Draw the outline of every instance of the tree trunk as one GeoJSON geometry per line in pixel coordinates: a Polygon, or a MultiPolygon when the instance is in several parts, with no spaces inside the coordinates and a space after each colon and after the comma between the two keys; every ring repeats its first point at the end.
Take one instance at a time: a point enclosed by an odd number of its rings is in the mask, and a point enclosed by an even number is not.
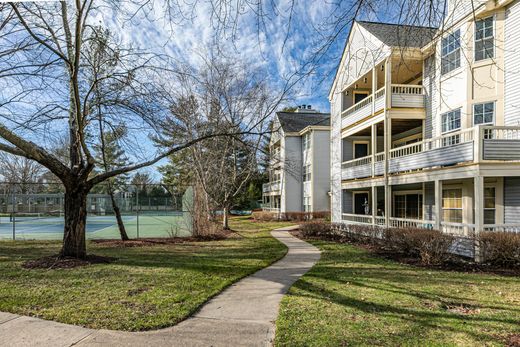
{"type": "Polygon", "coordinates": [[[223,212],[223,229],[225,230],[229,230],[229,223],[228,212],[228,208],[226,207],[224,207],[223,212]]]}
{"type": "Polygon", "coordinates": [[[112,190],[110,188],[110,194],[112,205],[117,222],[121,238],[121,240],[126,241],[130,240],[129,239],[121,216],[120,210],[115,199],[114,195],[112,190]]]}
{"type": "Polygon", "coordinates": [[[62,248],[60,253],[60,257],[73,257],[82,259],[86,258],[86,229],[87,207],[87,198],[88,190],[80,185],[71,185],[71,187],[66,187],[65,191],[64,208],[64,215],[65,221],[63,243],[62,248]]]}

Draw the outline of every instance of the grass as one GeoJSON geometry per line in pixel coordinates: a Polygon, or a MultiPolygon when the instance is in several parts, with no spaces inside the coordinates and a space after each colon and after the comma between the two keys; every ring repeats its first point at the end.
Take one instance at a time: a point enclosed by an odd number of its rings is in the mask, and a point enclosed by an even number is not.
{"type": "Polygon", "coordinates": [[[73,269],[27,270],[20,267],[24,261],[58,253],[60,243],[55,241],[0,241],[0,311],[40,317],[46,319],[93,328],[135,331],[156,329],[173,325],[191,315],[205,302],[231,284],[281,258],[286,252],[286,247],[270,236],[268,231],[289,224],[277,223],[252,223],[244,218],[232,219],[231,226],[239,232],[239,236],[220,241],[162,245],[150,247],[112,248],[88,242],[88,253],[119,258],[115,263],[94,265],[73,269]]]}
{"type": "Polygon", "coordinates": [[[503,346],[511,334],[520,334],[520,278],[483,274],[439,271],[405,265],[376,257],[355,246],[318,241],[312,242],[322,250],[322,257],[318,264],[291,288],[289,294],[282,300],[280,314],[277,324],[276,346],[481,346],[503,346]]]}

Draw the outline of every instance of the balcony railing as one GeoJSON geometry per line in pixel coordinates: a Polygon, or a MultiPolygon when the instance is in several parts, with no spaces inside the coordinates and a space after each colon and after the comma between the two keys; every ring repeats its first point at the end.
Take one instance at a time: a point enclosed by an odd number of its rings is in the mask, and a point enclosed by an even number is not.
{"type": "MultiPolygon", "coordinates": [[[[458,131],[393,149],[389,151],[388,173],[392,174],[430,168],[447,166],[469,162],[490,161],[520,161],[520,127],[480,126],[458,131]]],[[[384,153],[379,153],[375,155],[375,165],[372,166],[372,156],[356,159],[342,163],[342,179],[346,180],[364,178],[384,175],[384,163],[385,157],[384,153]]]]}
{"type": "MultiPolygon", "coordinates": [[[[361,101],[353,105],[342,112],[343,127],[359,122],[374,113],[377,113],[385,108],[385,102],[386,88],[385,86],[361,101]]],[[[417,108],[425,108],[425,98],[423,86],[417,85],[403,85],[395,84],[390,86],[391,92],[391,103],[390,107],[417,108]]]]}
{"type": "Polygon", "coordinates": [[[276,192],[280,191],[281,187],[280,181],[276,181],[272,182],[263,184],[263,193],[269,193],[276,192]]]}

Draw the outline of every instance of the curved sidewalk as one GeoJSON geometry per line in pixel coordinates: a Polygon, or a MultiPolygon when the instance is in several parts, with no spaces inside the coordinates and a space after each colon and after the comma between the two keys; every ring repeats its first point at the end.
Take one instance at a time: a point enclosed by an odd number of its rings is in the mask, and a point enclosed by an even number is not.
{"type": "Polygon", "coordinates": [[[95,330],[28,317],[5,313],[0,313],[0,346],[153,346],[271,346],[274,337],[275,327],[274,323],[278,315],[280,301],[291,285],[311,268],[320,259],[320,253],[317,248],[289,234],[288,231],[297,227],[273,230],[271,234],[289,248],[287,255],[279,261],[234,284],[205,304],[196,314],[175,326],[155,331],[145,332],[127,332],[103,330],[95,330]]]}

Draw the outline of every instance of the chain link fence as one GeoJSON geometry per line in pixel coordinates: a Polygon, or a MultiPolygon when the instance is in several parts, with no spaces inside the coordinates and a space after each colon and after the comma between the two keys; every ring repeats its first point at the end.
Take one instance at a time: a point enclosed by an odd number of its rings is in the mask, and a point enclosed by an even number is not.
{"type": "MultiPolygon", "coordinates": [[[[191,236],[191,215],[189,208],[192,197],[192,190],[180,193],[172,187],[159,184],[144,184],[142,185],[120,185],[112,188],[114,200],[120,210],[127,234],[131,238],[157,238],[191,236]]],[[[63,211],[64,201],[64,189],[62,185],[57,183],[41,183],[35,184],[10,182],[0,184],[0,239],[29,240],[59,240],[63,239],[64,219],[63,211]]],[[[86,234],[88,239],[116,239],[120,237],[109,187],[105,185],[94,186],[87,198],[87,217],[86,234]]]]}

